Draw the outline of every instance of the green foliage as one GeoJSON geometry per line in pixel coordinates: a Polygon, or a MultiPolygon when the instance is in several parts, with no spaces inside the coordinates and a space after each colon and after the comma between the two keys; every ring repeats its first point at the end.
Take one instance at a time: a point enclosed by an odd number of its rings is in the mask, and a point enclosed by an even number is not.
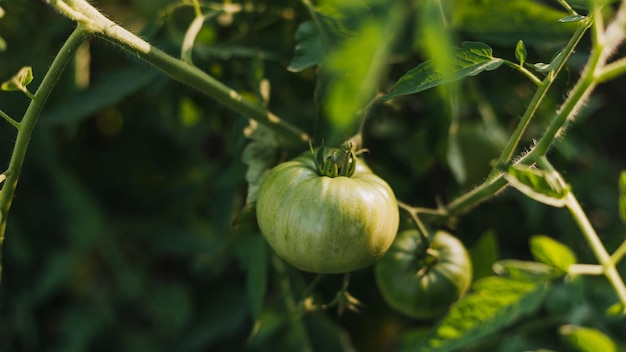
{"type": "Polygon", "coordinates": [[[531,236],[530,243],[530,250],[535,260],[542,263],[550,265],[564,273],[567,273],[569,266],[577,262],[576,255],[568,247],[557,241],[549,237],[540,235],[531,236]]]}
{"type": "Polygon", "coordinates": [[[26,86],[27,86],[32,82],[33,78],[32,67],[27,67],[22,68],[9,80],[2,83],[0,89],[4,91],[21,91],[26,92],[27,90],[26,86]]]}
{"type": "MultiPolygon", "coordinates": [[[[5,228],[0,289],[0,351],[355,351],[410,350],[457,351],[624,350],[626,331],[616,278],[624,278],[626,191],[622,67],[591,94],[569,94],[570,88],[595,81],[583,71],[584,62],[595,58],[601,26],[578,38],[595,18],[590,6],[607,5],[601,12],[607,26],[619,8],[617,1],[472,0],[468,1],[305,0],[198,2],[194,1],[100,0],[97,7],[108,17],[172,57],[171,65],[184,62],[232,90],[230,97],[272,112],[266,125],[228,109],[214,96],[193,90],[195,76],[168,76],[141,61],[149,54],[127,48],[102,33],[90,36],[69,62],[58,82],[42,85],[58,51],[76,24],[51,7],[81,2],[3,0],[0,13],[0,79],[3,90],[18,90],[27,94],[0,92],[0,116],[10,124],[0,125],[1,196],[6,195],[8,177],[21,176],[5,228]],[[308,144],[286,145],[280,120],[334,148],[354,134],[371,169],[389,183],[398,200],[415,205],[415,218],[402,217],[401,227],[414,226],[416,218],[430,227],[451,229],[470,250],[475,279],[471,291],[440,316],[423,320],[409,319],[384,303],[370,267],[351,273],[348,293],[337,276],[319,277],[299,271],[278,259],[262,238],[253,211],[258,187],[268,169],[308,149],[308,144]],[[39,101],[30,93],[54,88],[41,116],[26,115],[39,101]],[[361,301],[360,312],[332,309],[337,297],[361,301]],[[14,147],[29,147],[23,168],[15,168],[14,147]],[[38,119],[33,135],[15,137],[25,130],[22,116],[38,119]],[[546,130],[558,127],[543,152],[538,148],[546,130]],[[533,117],[518,135],[514,133],[526,109],[533,117]],[[517,141],[507,157],[500,155],[511,140],[517,141]]],[[[617,68],[624,66],[622,49],[610,56],[617,68]]]]}
{"type": "MultiPolygon", "coordinates": [[[[472,293],[467,296],[452,307],[447,315],[429,335],[416,347],[421,351],[453,351],[473,343],[503,328],[525,314],[529,314],[536,310],[541,303],[548,289],[545,280],[524,281],[503,277],[487,277],[475,282],[472,293]]],[[[414,345],[406,350],[415,350],[414,345]]]]}
{"type": "Polygon", "coordinates": [[[570,325],[562,326],[559,331],[564,340],[577,351],[582,352],[602,351],[613,352],[619,351],[616,344],[606,335],[595,329],[570,325]]]}
{"type": "Polygon", "coordinates": [[[440,85],[456,81],[469,76],[474,76],[484,71],[488,71],[496,69],[502,64],[502,60],[492,56],[492,49],[485,44],[476,42],[464,42],[461,48],[454,48],[452,56],[452,60],[450,64],[450,71],[440,71],[433,61],[427,61],[419,65],[402,76],[394,86],[393,90],[385,96],[385,99],[390,99],[398,96],[417,93],[440,85]]]}

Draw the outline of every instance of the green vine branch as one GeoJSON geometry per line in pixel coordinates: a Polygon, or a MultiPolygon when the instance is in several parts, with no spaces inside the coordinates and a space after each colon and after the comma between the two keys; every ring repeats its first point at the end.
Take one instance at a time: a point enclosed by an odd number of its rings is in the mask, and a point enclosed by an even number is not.
{"type": "MultiPolygon", "coordinates": [[[[437,212],[444,211],[449,217],[462,214],[482,202],[493,197],[510,185],[506,178],[508,167],[512,164],[536,165],[549,172],[550,177],[556,177],[562,186],[566,184],[562,177],[547,161],[546,155],[556,138],[562,134],[568,122],[574,119],[597,85],[626,72],[626,59],[619,59],[607,65],[609,59],[626,38],[626,1],[623,1],[614,18],[605,29],[600,9],[596,3],[589,17],[582,19],[576,31],[564,49],[551,64],[553,68],[539,85],[537,90],[519,123],[486,180],[474,189],[453,200],[437,212]],[[544,133],[530,151],[514,159],[513,157],[526,130],[557,75],[564,66],[567,60],[589,27],[592,28],[593,47],[580,78],[568,94],[566,99],[550,120],[544,133]]],[[[562,203],[570,212],[594,254],[600,265],[591,265],[581,264],[572,267],[572,272],[593,275],[604,275],[614,288],[622,307],[622,313],[626,315],[626,287],[622,278],[617,270],[616,265],[626,254],[626,241],[610,256],[577,199],[572,192],[568,190],[562,203]]],[[[413,217],[417,215],[415,208],[401,204],[413,217]]]]}
{"type": "Polygon", "coordinates": [[[2,247],[7,221],[7,217],[15,191],[23,164],[30,139],[36,123],[41,112],[47,100],[55,85],[67,64],[72,58],[76,51],[87,37],[88,33],[84,27],[79,25],[69,37],[56,56],[36,92],[35,92],[22,120],[18,126],[18,131],[8,168],[4,174],[5,178],[2,189],[0,192],[0,279],[2,272],[2,247]]]}
{"type": "Polygon", "coordinates": [[[205,72],[189,63],[171,56],[150,44],[109,19],[84,0],[50,0],[49,3],[65,16],[79,23],[90,33],[100,37],[118,46],[152,65],[177,81],[184,83],[201,92],[213,98],[222,104],[239,113],[267,126],[283,137],[286,143],[299,143],[308,142],[309,138],[308,134],[254,103],[244,99],[238,92],[226,86],[205,72]]]}

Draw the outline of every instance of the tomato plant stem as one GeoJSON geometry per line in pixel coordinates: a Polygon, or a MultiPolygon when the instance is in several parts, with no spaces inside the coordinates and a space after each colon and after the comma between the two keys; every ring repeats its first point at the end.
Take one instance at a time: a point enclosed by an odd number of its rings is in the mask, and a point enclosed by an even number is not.
{"type": "Polygon", "coordinates": [[[530,102],[514,132],[513,132],[490,174],[489,173],[488,179],[495,177],[500,169],[502,169],[511,159],[515,154],[520,141],[529,125],[538,108],[545,97],[555,78],[564,66],[567,60],[593,21],[586,20],[579,25],[571,38],[561,53],[554,59],[556,68],[548,72],[547,76],[542,81],[530,102]]]}
{"type": "Polygon", "coordinates": [[[604,274],[612,285],[618,297],[622,304],[623,310],[623,314],[626,314],[626,287],[616,268],[604,246],[577,199],[573,193],[569,192],[566,197],[566,206],[581,230],[598,261],[602,266],[604,270],[604,274]]]}
{"type": "Polygon", "coordinates": [[[88,31],[118,46],[152,65],[168,75],[175,80],[184,83],[201,92],[213,98],[231,109],[263,124],[275,131],[282,137],[286,143],[299,143],[308,142],[309,135],[253,102],[244,99],[237,91],[233,90],[198,68],[188,63],[173,57],[164,52],[113,22],[84,0],[51,0],[50,3],[60,12],[71,19],[83,24],[88,31]]]}
{"type": "Polygon", "coordinates": [[[4,174],[6,179],[0,192],[0,279],[2,271],[1,256],[7,221],[7,217],[15,191],[28,147],[29,141],[38,118],[48,98],[64,69],[75,53],[87,37],[87,30],[80,24],[68,38],[56,56],[33,97],[19,125],[17,136],[11,156],[8,169],[4,174]]]}
{"type": "Polygon", "coordinates": [[[611,256],[611,264],[616,265],[626,254],[626,239],[611,256]]]}

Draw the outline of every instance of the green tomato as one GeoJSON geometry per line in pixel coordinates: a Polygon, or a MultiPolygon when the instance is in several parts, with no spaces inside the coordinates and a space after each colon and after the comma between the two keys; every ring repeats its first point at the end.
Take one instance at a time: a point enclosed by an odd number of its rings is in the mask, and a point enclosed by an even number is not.
{"type": "Polygon", "coordinates": [[[411,317],[419,319],[428,319],[433,318],[442,313],[466,292],[472,282],[472,268],[470,259],[464,246],[457,238],[446,232],[442,231],[436,232],[429,247],[425,249],[425,244],[421,235],[417,230],[412,229],[400,232],[383,258],[376,263],[375,270],[376,281],[384,300],[394,309],[411,317]]]}
{"type": "Polygon", "coordinates": [[[399,225],[399,214],[396,199],[389,185],[370,170],[362,160],[354,156],[350,149],[345,149],[346,157],[336,153],[326,157],[319,153],[306,153],[290,161],[278,165],[269,172],[260,186],[257,198],[257,220],[261,231],[275,253],[289,263],[304,271],[319,273],[344,273],[364,268],[383,256],[393,241],[399,225]],[[332,177],[321,175],[324,170],[331,170],[332,177]],[[339,166],[330,167],[328,163],[339,161],[339,166]]]}

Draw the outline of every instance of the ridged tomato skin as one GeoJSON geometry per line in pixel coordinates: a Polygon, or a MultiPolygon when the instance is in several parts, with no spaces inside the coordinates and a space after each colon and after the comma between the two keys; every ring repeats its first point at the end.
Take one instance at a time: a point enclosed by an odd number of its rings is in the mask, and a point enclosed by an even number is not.
{"type": "Polygon", "coordinates": [[[257,220],[262,233],[275,253],[289,263],[304,271],[318,273],[345,273],[363,268],[371,264],[385,253],[395,238],[399,223],[399,215],[397,203],[393,191],[386,182],[376,175],[358,157],[354,174],[350,177],[342,176],[335,177],[319,176],[312,153],[305,153],[295,159],[280,164],[268,172],[259,189],[256,206],[257,220]]]}
{"type": "Polygon", "coordinates": [[[462,242],[448,232],[440,230],[434,234],[429,250],[433,255],[433,262],[425,266],[420,261],[420,255],[424,253],[422,237],[417,230],[411,229],[399,232],[392,245],[383,258],[376,263],[375,274],[377,285],[385,301],[394,309],[408,316],[418,319],[431,319],[442,313],[468,290],[472,280],[472,267],[470,258],[462,242]]]}

